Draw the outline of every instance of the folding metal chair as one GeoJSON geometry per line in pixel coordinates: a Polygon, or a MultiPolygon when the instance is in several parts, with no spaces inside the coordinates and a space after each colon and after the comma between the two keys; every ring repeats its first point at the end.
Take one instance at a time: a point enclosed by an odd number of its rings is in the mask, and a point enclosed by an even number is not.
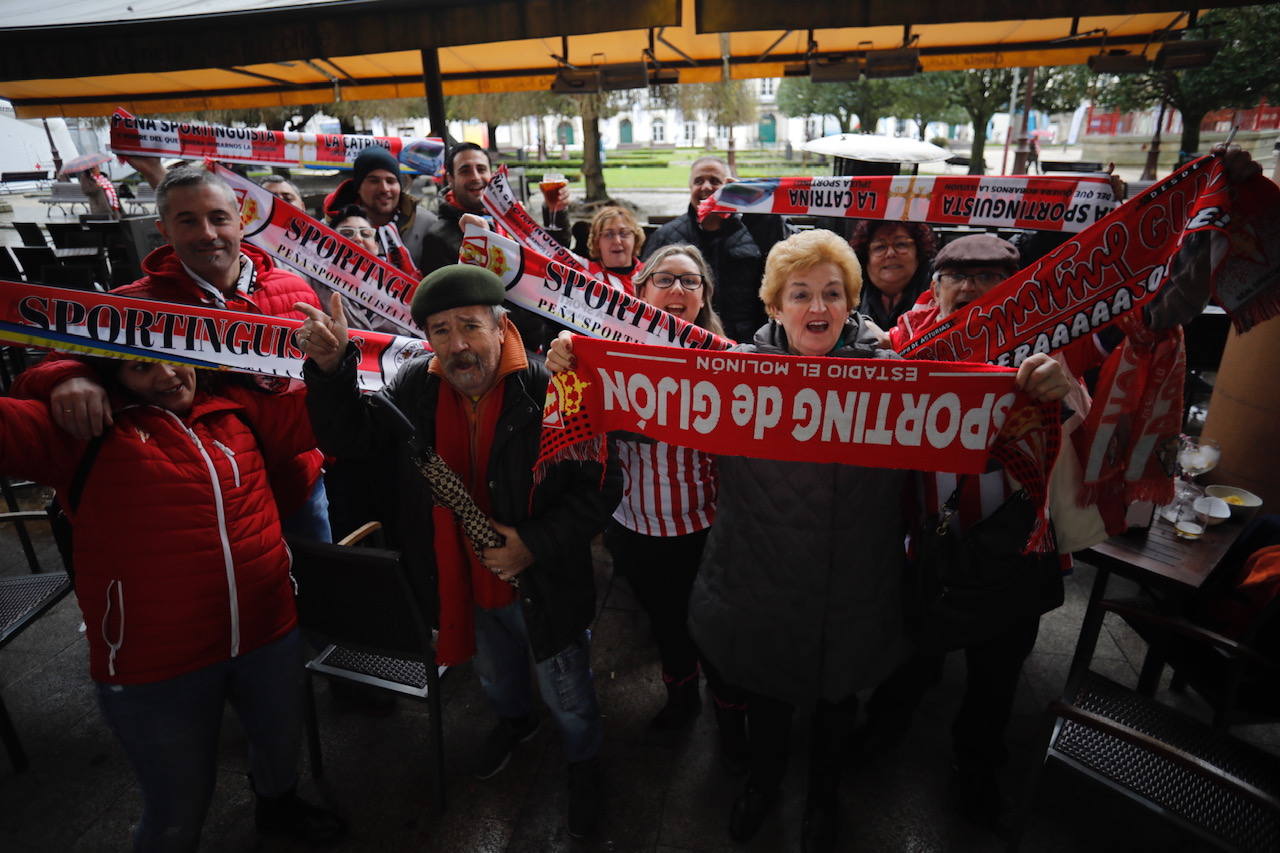
{"type": "Polygon", "coordinates": [[[323,767],[312,679],[314,674],[364,685],[428,702],[431,716],[438,807],[446,808],[440,678],[447,668],[436,665],[430,618],[414,594],[398,551],[352,546],[380,528],[377,522],[369,522],[336,545],[290,538],[300,625],[310,635],[327,643],[317,656],[307,663],[307,725],[313,776],[322,776],[323,767]]]}
{"type": "MultiPolygon", "coordinates": [[[[32,574],[0,579],[0,649],[6,645],[64,597],[72,589],[72,580],[67,572],[40,572],[38,565],[32,564],[32,574]]],[[[0,697],[0,738],[4,743],[15,770],[24,771],[29,765],[29,759],[21,744],[2,697],[0,697]]],[[[41,520],[50,521],[48,514],[43,511],[0,512],[0,523],[24,523],[41,520]]]]}
{"type": "MultiPolygon", "coordinates": [[[[1054,722],[1043,763],[1064,767],[1130,799],[1191,835],[1224,850],[1269,851],[1280,849],[1280,759],[1222,731],[1090,670],[1086,664],[1071,677],[1062,698],[1049,705],[1054,722]]],[[[1273,663],[1265,662],[1257,652],[1228,638],[1188,629],[1182,636],[1210,643],[1224,658],[1247,657],[1279,674],[1273,663]]],[[[1137,619],[1131,605],[1102,600],[1100,608],[1137,619]]],[[[1081,636],[1083,660],[1091,660],[1101,619],[1090,636],[1081,636]]],[[[1029,797],[1019,822],[1024,824],[1032,803],[1029,797]]]]}

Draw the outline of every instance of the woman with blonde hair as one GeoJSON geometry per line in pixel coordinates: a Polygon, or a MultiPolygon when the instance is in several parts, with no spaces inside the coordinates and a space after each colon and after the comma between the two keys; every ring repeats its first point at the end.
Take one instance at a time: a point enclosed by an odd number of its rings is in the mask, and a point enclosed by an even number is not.
{"type": "Polygon", "coordinates": [[[639,255],[645,239],[644,232],[630,211],[624,207],[611,205],[600,209],[592,219],[588,239],[588,251],[591,261],[589,270],[592,275],[613,287],[635,295],[632,278],[642,267],[639,255]]]}

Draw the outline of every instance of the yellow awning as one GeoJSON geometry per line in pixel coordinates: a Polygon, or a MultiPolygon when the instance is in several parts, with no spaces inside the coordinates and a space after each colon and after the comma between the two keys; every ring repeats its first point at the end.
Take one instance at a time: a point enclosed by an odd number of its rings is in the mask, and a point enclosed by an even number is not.
{"type": "MultiPolygon", "coordinates": [[[[260,45],[258,29],[240,30],[240,40],[219,49],[219,33],[230,33],[230,17],[214,16],[195,29],[189,20],[0,31],[0,97],[10,99],[20,117],[108,115],[117,105],[137,114],[424,96],[422,53],[416,48],[366,52],[365,48],[435,43],[445,94],[549,89],[561,57],[576,66],[613,66],[644,61],[646,51],[682,83],[720,80],[726,57],[732,78],[781,77],[786,65],[806,60],[811,36],[820,57],[900,47],[905,37],[914,38],[924,70],[1079,64],[1103,48],[1155,52],[1153,33],[1186,25],[1177,0],[1137,2],[1130,6],[1173,9],[1122,15],[1011,20],[979,20],[1010,3],[970,3],[959,13],[973,16],[971,21],[834,27],[809,30],[751,29],[761,21],[772,22],[786,3],[735,3],[741,13],[733,20],[725,14],[726,0],[633,0],[627,4],[512,0],[461,6],[364,3],[364,18],[341,2],[310,8],[308,21],[292,20],[297,32],[281,29],[287,11],[273,10],[255,19],[276,38],[260,45]],[[466,43],[465,39],[532,33],[542,36],[466,43]],[[723,38],[719,32],[698,30],[728,21],[738,30],[723,38]],[[226,57],[221,67],[183,67],[226,57]],[[47,72],[36,78],[21,78],[22,69],[47,72]],[[349,38],[341,37],[341,21],[349,19],[349,38]],[[234,59],[272,59],[234,65],[234,59]],[[115,68],[130,73],[100,73],[115,68]],[[420,36],[406,39],[404,29],[420,36]],[[62,77],[59,68],[77,75],[62,77]]],[[[871,2],[827,5],[862,11],[848,20],[901,20],[904,7],[925,7],[935,21],[957,16],[958,4],[871,2]]],[[[1030,13],[1114,8],[1114,4],[1082,0],[1042,0],[1026,9],[1030,13]]],[[[841,22],[840,11],[792,9],[792,17],[841,22]]]]}

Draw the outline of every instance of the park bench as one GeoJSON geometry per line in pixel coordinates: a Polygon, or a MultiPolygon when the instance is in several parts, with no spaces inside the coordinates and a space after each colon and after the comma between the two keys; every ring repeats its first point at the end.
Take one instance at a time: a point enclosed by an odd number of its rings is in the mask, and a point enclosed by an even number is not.
{"type": "Polygon", "coordinates": [[[50,197],[40,199],[41,203],[59,209],[64,216],[74,215],[76,206],[83,205],[87,213],[90,209],[89,198],[81,189],[78,183],[56,182],[52,184],[50,197]]]}
{"type": "Polygon", "coordinates": [[[127,197],[120,193],[119,198],[122,204],[127,206],[126,215],[140,215],[153,212],[156,199],[155,189],[148,184],[142,183],[132,187],[133,197],[127,197]]]}
{"type": "Polygon", "coordinates": [[[1103,173],[1103,163],[1094,161],[1068,161],[1040,160],[1040,168],[1042,173],[1057,172],[1082,173],[1103,173]]]}
{"type": "Polygon", "coordinates": [[[0,192],[7,193],[14,193],[14,188],[9,184],[34,183],[41,188],[50,182],[49,172],[42,170],[35,171],[22,171],[0,172],[0,192]]]}

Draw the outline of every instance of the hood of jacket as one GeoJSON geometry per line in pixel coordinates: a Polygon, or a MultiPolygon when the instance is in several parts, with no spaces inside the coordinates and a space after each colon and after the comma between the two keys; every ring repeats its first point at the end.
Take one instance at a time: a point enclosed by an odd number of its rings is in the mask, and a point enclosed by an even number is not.
{"type": "MultiPolygon", "coordinates": [[[[141,266],[143,272],[154,279],[178,279],[185,283],[190,279],[180,259],[172,246],[166,244],[154,250],[143,259],[141,266]]],[[[259,249],[242,240],[239,251],[252,262],[259,279],[276,268],[273,259],[260,249],[259,249]]]]}
{"type": "MultiPolygon", "coordinates": [[[[877,337],[867,328],[865,315],[854,313],[846,320],[836,344],[826,357],[865,358],[898,358],[892,350],[879,348],[877,337]]],[[[773,354],[790,354],[786,334],[782,324],[774,320],[770,320],[755,333],[752,344],[755,351],[773,354]]]]}

